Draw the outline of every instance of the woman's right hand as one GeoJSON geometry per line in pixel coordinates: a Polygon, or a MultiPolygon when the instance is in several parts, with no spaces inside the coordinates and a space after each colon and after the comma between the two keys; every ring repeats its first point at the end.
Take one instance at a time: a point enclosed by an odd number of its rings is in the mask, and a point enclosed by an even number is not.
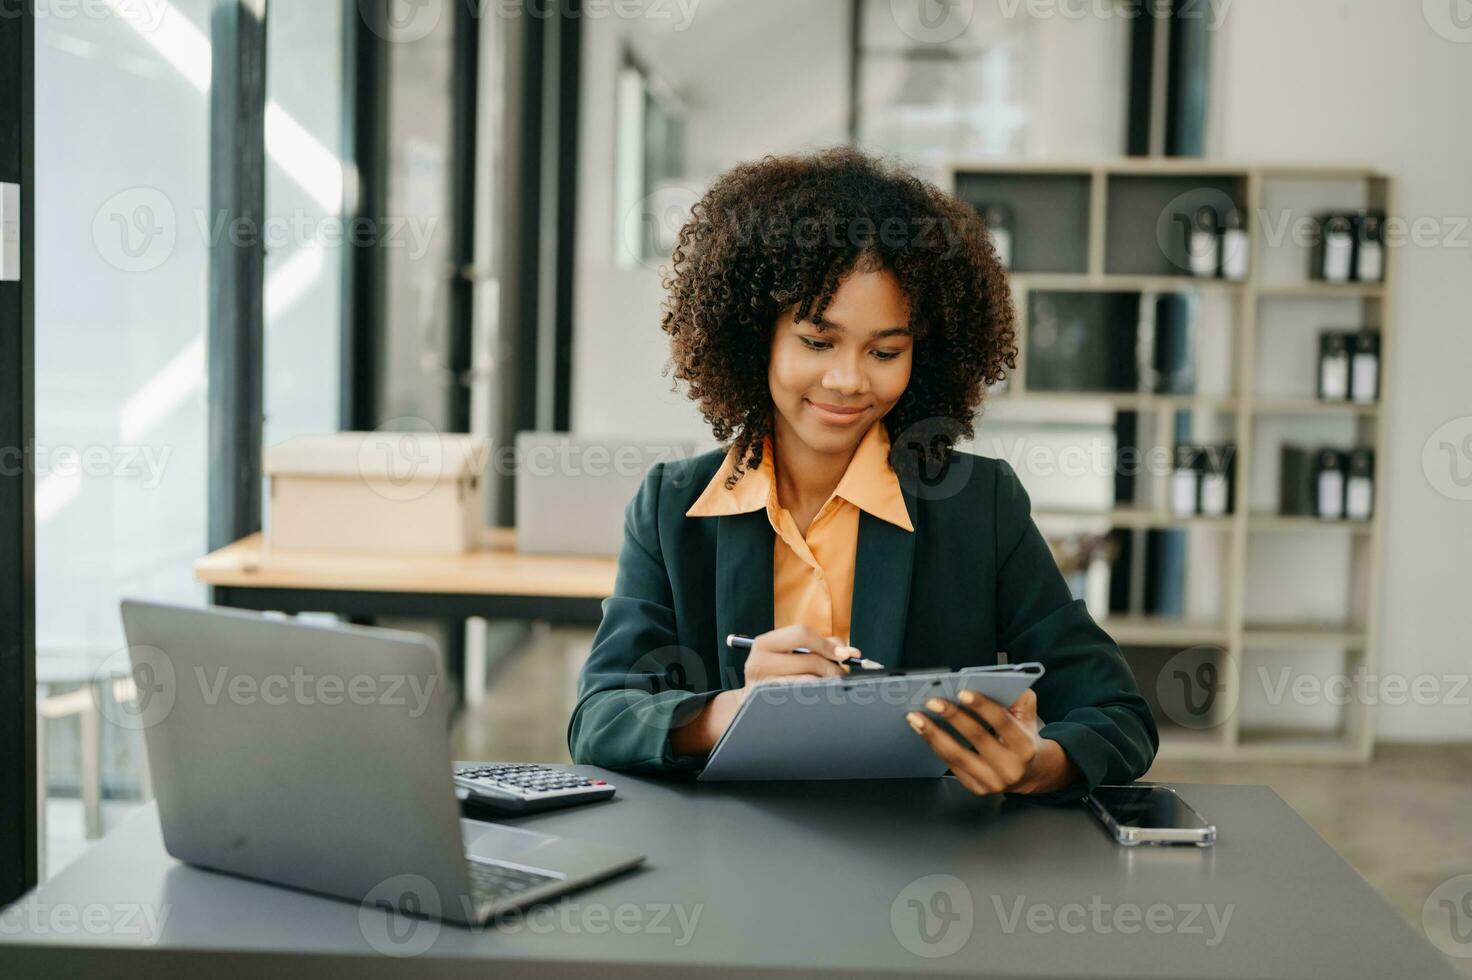
{"type": "Polygon", "coordinates": [[[755,636],[744,665],[745,691],[757,684],[774,680],[793,680],[840,676],[847,673],[841,663],[845,658],[861,656],[857,648],[848,646],[836,637],[824,637],[803,624],[793,624],[755,636]],[[793,653],[795,648],[808,648],[812,653],[793,653]]]}
{"type": "Polygon", "coordinates": [[[815,631],[801,624],[794,624],[761,634],[754,639],[745,664],[743,688],[723,691],[707,703],[696,717],[671,733],[674,751],[680,755],[707,755],[729,726],[741,704],[753,687],[761,683],[800,680],[844,675],[843,659],[860,656],[859,649],[845,645],[836,637],[822,637],[815,631]],[[803,647],[816,652],[804,654],[792,653],[793,648],[803,647]]]}

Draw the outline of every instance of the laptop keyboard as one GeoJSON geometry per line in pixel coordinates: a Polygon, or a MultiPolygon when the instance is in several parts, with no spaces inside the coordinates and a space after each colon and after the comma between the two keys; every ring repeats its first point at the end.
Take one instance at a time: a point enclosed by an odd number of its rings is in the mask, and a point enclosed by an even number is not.
{"type": "Polygon", "coordinates": [[[542,885],[563,880],[558,876],[538,873],[533,871],[480,861],[471,860],[467,862],[474,898],[479,902],[491,902],[504,901],[542,885]]]}

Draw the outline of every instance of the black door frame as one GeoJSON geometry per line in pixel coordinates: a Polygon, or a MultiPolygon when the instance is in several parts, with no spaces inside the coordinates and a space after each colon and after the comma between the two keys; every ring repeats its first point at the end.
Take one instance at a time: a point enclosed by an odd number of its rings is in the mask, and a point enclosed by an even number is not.
{"type": "Polygon", "coordinates": [[[0,283],[0,908],[15,900],[35,885],[39,866],[35,676],[34,481],[32,449],[34,441],[34,183],[34,26],[32,6],[27,1],[0,18],[0,182],[20,184],[21,281],[0,283]]]}
{"type": "MultiPolygon", "coordinates": [[[[264,279],[265,248],[262,233],[222,239],[211,247],[209,263],[208,386],[208,547],[213,551],[262,528],[261,482],[263,421],[264,279]]],[[[265,228],[265,138],[267,3],[255,4],[242,0],[216,0],[210,23],[213,67],[211,90],[209,183],[211,216],[227,227],[239,226],[257,230],[265,228]]]]}

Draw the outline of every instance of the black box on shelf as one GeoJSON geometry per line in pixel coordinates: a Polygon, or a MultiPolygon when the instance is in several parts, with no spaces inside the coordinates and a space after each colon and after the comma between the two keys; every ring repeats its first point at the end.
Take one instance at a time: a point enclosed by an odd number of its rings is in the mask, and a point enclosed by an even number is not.
{"type": "Polygon", "coordinates": [[[1279,494],[1280,514],[1287,516],[1315,516],[1317,512],[1316,497],[1316,451],[1311,448],[1285,442],[1280,451],[1280,490],[1279,494]]]}

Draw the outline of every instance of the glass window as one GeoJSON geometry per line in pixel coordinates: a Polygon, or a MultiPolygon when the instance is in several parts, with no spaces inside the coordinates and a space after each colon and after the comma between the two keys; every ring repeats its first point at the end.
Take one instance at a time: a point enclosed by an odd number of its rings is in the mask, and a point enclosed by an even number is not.
{"type": "Polygon", "coordinates": [[[68,7],[36,21],[36,565],[38,714],[45,790],[42,875],[54,873],[147,791],[141,739],[135,730],[106,721],[127,689],[91,681],[128,671],[117,602],[127,596],[197,604],[204,592],[192,579],[191,564],[206,547],[206,363],[210,54],[207,0],[175,0],[161,4],[68,7]]]}

